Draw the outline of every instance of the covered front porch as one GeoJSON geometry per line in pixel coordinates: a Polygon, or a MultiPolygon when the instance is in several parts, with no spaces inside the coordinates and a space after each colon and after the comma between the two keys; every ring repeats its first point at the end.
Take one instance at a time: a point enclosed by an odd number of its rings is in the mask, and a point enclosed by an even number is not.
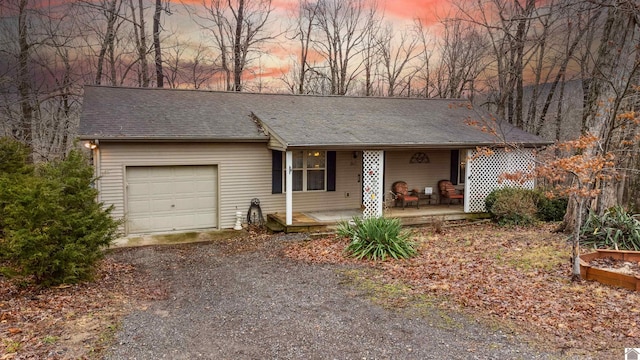
{"type": "MultiPolygon", "coordinates": [[[[354,217],[363,217],[363,212],[359,209],[340,209],[338,210],[332,210],[297,212],[293,212],[291,224],[287,225],[286,217],[286,213],[275,213],[267,215],[267,226],[273,231],[283,231],[288,233],[295,232],[323,232],[333,230],[340,221],[347,221],[354,217]]],[[[400,208],[392,208],[386,209],[383,213],[383,217],[394,218],[399,218],[403,225],[423,225],[432,223],[438,221],[471,220],[489,217],[484,213],[465,213],[463,205],[452,204],[452,205],[441,204],[435,205],[421,206],[419,209],[414,207],[400,208]]]]}

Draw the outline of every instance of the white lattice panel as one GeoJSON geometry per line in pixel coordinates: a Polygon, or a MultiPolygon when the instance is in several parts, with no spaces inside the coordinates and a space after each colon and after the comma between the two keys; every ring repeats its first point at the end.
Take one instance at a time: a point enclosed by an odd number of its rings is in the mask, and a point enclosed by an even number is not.
{"type": "Polygon", "coordinates": [[[485,197],[495,189],[506,187],[519,187],[533,189],[534,185],[534,180],[529,180],[523,183],[509,180],[500,182],[499,179],[501,175],[506,173],[527,172],[532,171],[534,164],[534,155],[531,149],[508,150],[498,149],[491,155],[479,153],[475,150],[469,150],[467,153],[467,168],[466,173],[467,179],[465,189],[465,212],[485,212],[485,197]]]}
{"type": "Polygon", "coordinates": [[[362,156],[363,166],[363,174],[362,178],[363,182],[363,203],[364,207],[363,214],[363,218],[380,217],[383,215],[383,180],[384,158],[384,151],[364,151],[362,156]]]}

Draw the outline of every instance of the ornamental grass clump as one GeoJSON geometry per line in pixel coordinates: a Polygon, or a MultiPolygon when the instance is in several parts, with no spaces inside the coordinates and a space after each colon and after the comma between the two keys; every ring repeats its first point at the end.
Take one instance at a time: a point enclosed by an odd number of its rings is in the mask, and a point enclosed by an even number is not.
{"type": "Polygon", "coordinates": [[[357,259],[384,260],[389,256],[395,259],[408,258],[414,256],[417,252],[416,245],[411,239],[412,234],[409,231],[403,230],[399,219],[391,218],[375,218],[361,219],[356,217],[352,219],[352,223],[344,222],[339,223],[337,231],[339,236],[350,238],[351,240],[344,252],[357,259]]]}
{"type": "Polygon", "coordinates": [[[633,214],[618,205],[606,210],[602,216],[592,211],[589,215],[581,230],[581,236],[580,241],[583,246],[604,249],[627,250],[640,251],[640,214],[633,214]]]}

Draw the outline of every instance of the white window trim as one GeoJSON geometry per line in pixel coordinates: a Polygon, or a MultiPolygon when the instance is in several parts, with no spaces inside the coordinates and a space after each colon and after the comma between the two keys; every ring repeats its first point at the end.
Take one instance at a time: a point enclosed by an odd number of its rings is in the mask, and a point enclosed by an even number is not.
{"type": "MultiPolygon", "coordinates": [[[[292,171],[302,171],[303,176],[302,183],[302,190],[293,190],[294,193],[298,193],[307,192],[311,193],[316,192],[327,192],[327,151],[323,150],[317,150],[309,149],[307,150],[302,150],[303,154],[302,168],[292,168],[292,171]],[[324,170],[324,182],[323,180],[324,187],[323,189],[315,190],[307,190],[307,174],[309,170],[314,171],[324,170]],[[323,152],[325,156],[325,163],[323,168],[313,168],[309,169],[307,166],[307,152],[323,152]]],[[[286,173],[286,169],[283,169],[283,188],[286,189],[286,173]]],[[[283,159],[283,163],[286,163],[284,157],[283,159]]],[[[286,194],[286,190],[282,191],[286,194]]],[[[292,152],[295,153],[295,151],[292,152]]]]}

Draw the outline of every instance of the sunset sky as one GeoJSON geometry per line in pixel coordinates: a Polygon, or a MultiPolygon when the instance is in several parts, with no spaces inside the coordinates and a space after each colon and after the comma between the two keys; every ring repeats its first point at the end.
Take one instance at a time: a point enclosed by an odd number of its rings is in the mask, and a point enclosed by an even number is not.
{"type": "MultiPolygon", "coordinates": [[[[447,15],[451,9],[450,0],[379,0],[379,12],[384,14],[384,21],[393,24],[395,31],[400,31],[412,24],[417,17],[427,29],[437,24],[439,18],[447,15]]],[[[251,71],[245,75],[245,80],[250,80],[257,73],[261,74],[262,79],[273,86],[277,86],[277,78],[288,71],[291,61],[299,53],[296,49],[297,43],[289,40],[283,35],[276,41],[269,44],[264,48],[266,55],[261,56],[259,63],[253,62],[251,71]]],[[[174,32],[176,36],[196,44],[202,39],[206,40],[209,35],[198,26],[187,14],[186,6],[192,9],[202,9],[202,0],[182,0],[182,3],[172,2],[170,6],[173,14],[169,16],[164,14],[165,28],[168,33],[174,32]]],[[[271,19],[271,25],[275,34],[284,31],[290,24],[290,14],[297,6],[297,0],[273,0],[274,9],[271,19]]]]}

